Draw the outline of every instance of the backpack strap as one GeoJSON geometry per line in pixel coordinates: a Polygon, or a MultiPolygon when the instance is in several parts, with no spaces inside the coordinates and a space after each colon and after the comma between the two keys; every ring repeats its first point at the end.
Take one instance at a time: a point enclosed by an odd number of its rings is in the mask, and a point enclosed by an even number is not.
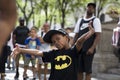
{"type": "Polygon", "coordinates": [[[80,32],[80,28],[84,22],[84,19],[82,18],[79,25],[79,30],[80,32]]]}
{"type": "MultiPolygon", "coordinates": [[[[79,25],[79,30],[80,32],[80,28],[84,22],[84,19],[82,18],[79,25]]],[[[93,22],[96,17],[93,18],[89,21],[92,21],[92,25],[93,27],[93,22]]]]}

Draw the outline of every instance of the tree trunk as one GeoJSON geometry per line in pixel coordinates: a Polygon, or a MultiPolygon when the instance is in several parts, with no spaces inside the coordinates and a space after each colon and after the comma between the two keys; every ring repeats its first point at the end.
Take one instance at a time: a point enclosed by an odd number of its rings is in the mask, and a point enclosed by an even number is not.
{"type": "Polygon", "coordinates": [[[65,10],[62,10],[62,22],[61,25],[63,29],[65,26],[65,10]]]}

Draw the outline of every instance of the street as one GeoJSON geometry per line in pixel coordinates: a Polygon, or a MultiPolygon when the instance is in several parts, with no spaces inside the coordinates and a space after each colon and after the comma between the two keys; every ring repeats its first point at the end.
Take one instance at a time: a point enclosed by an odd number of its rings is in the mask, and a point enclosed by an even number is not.
{"type": "MultiPolygon", "coordinates": [[[[15,72],[15,70],[10,69],[6,68],[6,73],[5,80],[14,80],[15,72]]],[[[19,79],[17,80],[23,80],[23,70],[24,72],[23,65],[23,61],[20,61],[19,74],[19,79]]],[[[33,74],[32,76],[32,72],[29,68],[27,71],[28,79],[26,80],[32,80],[33,76],[32,78],[33,74]]],[[[42,79],[40,80],[44,80],[44,75],[42,73],[41,77],[42,79]]],[[[92,80],[99,80],[101,79],[92,78],[92,80]]],[[[37,73],[36,76],[36,80],[39,80],[37,76],[37,73]]],[[[48,79],[49,75],[49,73],[47,76],[48,79]]],[[[31,67],[31,64],[30,65],[31,67]]]]}

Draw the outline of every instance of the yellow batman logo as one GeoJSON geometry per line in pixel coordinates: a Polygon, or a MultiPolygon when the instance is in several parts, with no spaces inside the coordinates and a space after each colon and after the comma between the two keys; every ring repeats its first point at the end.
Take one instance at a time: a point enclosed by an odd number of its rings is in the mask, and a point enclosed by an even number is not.
{"type": "Polygon", "coordinates": [[[55,69],[58,70],[64,69],[70,66],[70,65],[72,61],[71,57],[70,57],[67,55],[61,55],[63,56],[58,56],[55,58],[56,64],[55,65],[55,69]]]}

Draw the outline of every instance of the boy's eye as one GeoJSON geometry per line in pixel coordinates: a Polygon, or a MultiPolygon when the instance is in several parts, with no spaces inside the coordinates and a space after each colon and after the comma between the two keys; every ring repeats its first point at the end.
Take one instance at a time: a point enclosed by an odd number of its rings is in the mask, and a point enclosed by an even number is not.
{"type": "Polygon", "coordinates": [[[60,40],[59,36],[58,38],[57,36],[56,40],[60,40]]]}
{"type": "Polygon", "coordinates": [[[57,37],[54,41],[51,42],[55,43],[61,39],[57,37]]]}

